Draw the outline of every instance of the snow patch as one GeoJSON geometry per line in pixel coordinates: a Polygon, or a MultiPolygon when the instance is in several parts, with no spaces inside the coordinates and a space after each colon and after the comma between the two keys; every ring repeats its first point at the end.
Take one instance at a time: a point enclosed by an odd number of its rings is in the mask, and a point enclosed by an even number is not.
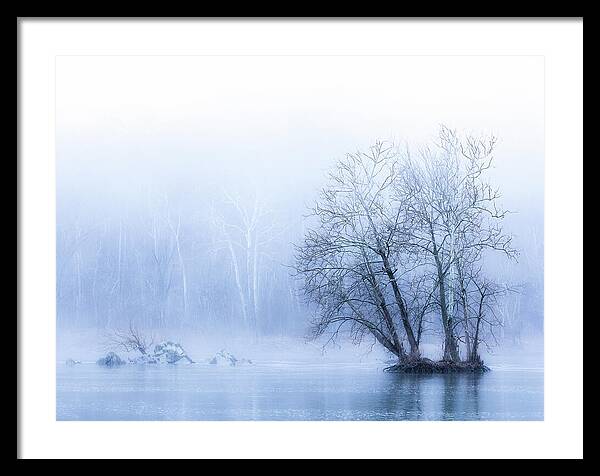
{"type": "Polygon", "coordinates": [[[236,366],[242,364],[252,364],[252,360],[243,358],[239,359],[232,354],[224,350],[220,350],[213,358],[208,360],[208,363],[212,365],[223,365],[236,366]]]}
{"type": "Polygon", "coordinates": [[[163,341],[156,345],[155,344],[153,357],[157,362],[173,364],[183,359],[187,360],[190,364],[195,362],[191,359],[180,344],[169,341],[163,341]]]}

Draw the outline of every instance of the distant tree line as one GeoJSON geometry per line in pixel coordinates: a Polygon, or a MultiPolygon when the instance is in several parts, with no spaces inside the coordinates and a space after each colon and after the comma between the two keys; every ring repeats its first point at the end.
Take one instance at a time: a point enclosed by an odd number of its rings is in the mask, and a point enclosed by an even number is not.
{"type": "Polygon", "coordinates": [[[125,330],[132,325],[144,332],[161,328],[191,329],[195,332],[224,332],[230,335],[303,335],[314,312],[310,336],[322,336],[325,340],[348,334],[358,341],[367,335],[400,359],[420,354],[425,343],[438,342],[446,359],[477,359],[481,347],[499,340],[518,342],[525,332],[542,330],[543,318],[543,236],[533,230],[521,241],[528,245],[517,268],[512,236],[504,231],[506,212],[500,207],[498,191],[488,183],[487,176],[492,165],[495,139],[490,137],[463,137],[443,126],[437,141],[413,154],[390,143],[377,143],[365,151],[346,155],[333,170],[309,217],[305,217],[293,200],[280,204],[251,187],[245,190],[222,181],[210,189],[206,181],[194,188],[169,187],[158,179],[122,194],[78,188],[77,181],[58,182],[56,261],[57,325],[63,327],[125,330]]]}
{"type": "Polygon", "coordinates": [[[126,329],[132,324],[140,329],[185,328],[209,332],[224,332],[232,335],[301,334],[305,327],[305,310],[297,291],[297,284],[286,265],[292,259],[290,244],[300,231],[301,216],[294,222],[286,221],[274,212],[254,193],[233,193],[220,186],[209,201],[202,193],[200,205],[195,202],[197,196],[149,188],[137,203],[125,202],[121,207],[80,205],[61,196],[57,226],[57,316],[59,326],[68,327],[110,329],[126,329]]]}

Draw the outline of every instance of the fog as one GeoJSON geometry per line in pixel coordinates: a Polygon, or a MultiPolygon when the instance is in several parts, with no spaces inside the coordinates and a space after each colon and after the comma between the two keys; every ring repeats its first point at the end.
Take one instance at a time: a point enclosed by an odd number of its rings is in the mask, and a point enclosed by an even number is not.
{"type": "Polygon", "coordinates": [[[366,149],[378,139],[417,149],[435,140],[440,123],[467,134],[494,134],[498,139],[491,178],[502,194],[501,203],[512,212],[505,220],[505,230],[513,235],[519,258],[515,263],[489,258],[486,265],[497,280],[518,285],[519,291],[504,298],[499,345],[512,345],[541,336],[543,329],[544,155],[544,66],[542,57],[330,56],[59,56],[56,65],[57,248],[57,323],[60,331],[94,332],[135,325],[181,336],[227,336],[233,338],[304,337],[315,309],[304,300],[294,270],[294,245],[302,242],[308,209],[326,183],[326,174],[344,154],[366,149]],[[254,332],[247,324],[255,320],[254,332]]]}

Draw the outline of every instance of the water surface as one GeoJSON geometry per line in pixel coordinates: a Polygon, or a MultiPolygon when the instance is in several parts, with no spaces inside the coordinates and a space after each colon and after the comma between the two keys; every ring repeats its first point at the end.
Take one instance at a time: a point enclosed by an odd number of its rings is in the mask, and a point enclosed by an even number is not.
{"type": "Polygon", "coordinates": [[[403,375],[386,373],[372,365],[344,364],[311,365],[277,362],[267,362],[240,367],[215,367],[207,364],[127,366],[116,368],[104,368],[91,363],[69,367],[61,363],[57,364],[57,420],[543,420],[543,372],[539,369],[499,368],[482,375],[403,375]]]}

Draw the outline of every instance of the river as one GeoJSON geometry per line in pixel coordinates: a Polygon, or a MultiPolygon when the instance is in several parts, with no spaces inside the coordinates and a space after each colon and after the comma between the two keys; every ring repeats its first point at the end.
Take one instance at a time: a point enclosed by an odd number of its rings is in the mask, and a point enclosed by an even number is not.
{"type": "Polygon", "coordinates": [[[84,363],[70,367],[62,363],[57,363],[57,420],[543,420],[543,370],[539,368],[498,367],[483,375],[403,375],[386,373],[371,364],[312,364],[271,361],[236,367],[216,367],[208,364],[125,366],[118,368],[105,368],[92,363],[84,363]]]}

